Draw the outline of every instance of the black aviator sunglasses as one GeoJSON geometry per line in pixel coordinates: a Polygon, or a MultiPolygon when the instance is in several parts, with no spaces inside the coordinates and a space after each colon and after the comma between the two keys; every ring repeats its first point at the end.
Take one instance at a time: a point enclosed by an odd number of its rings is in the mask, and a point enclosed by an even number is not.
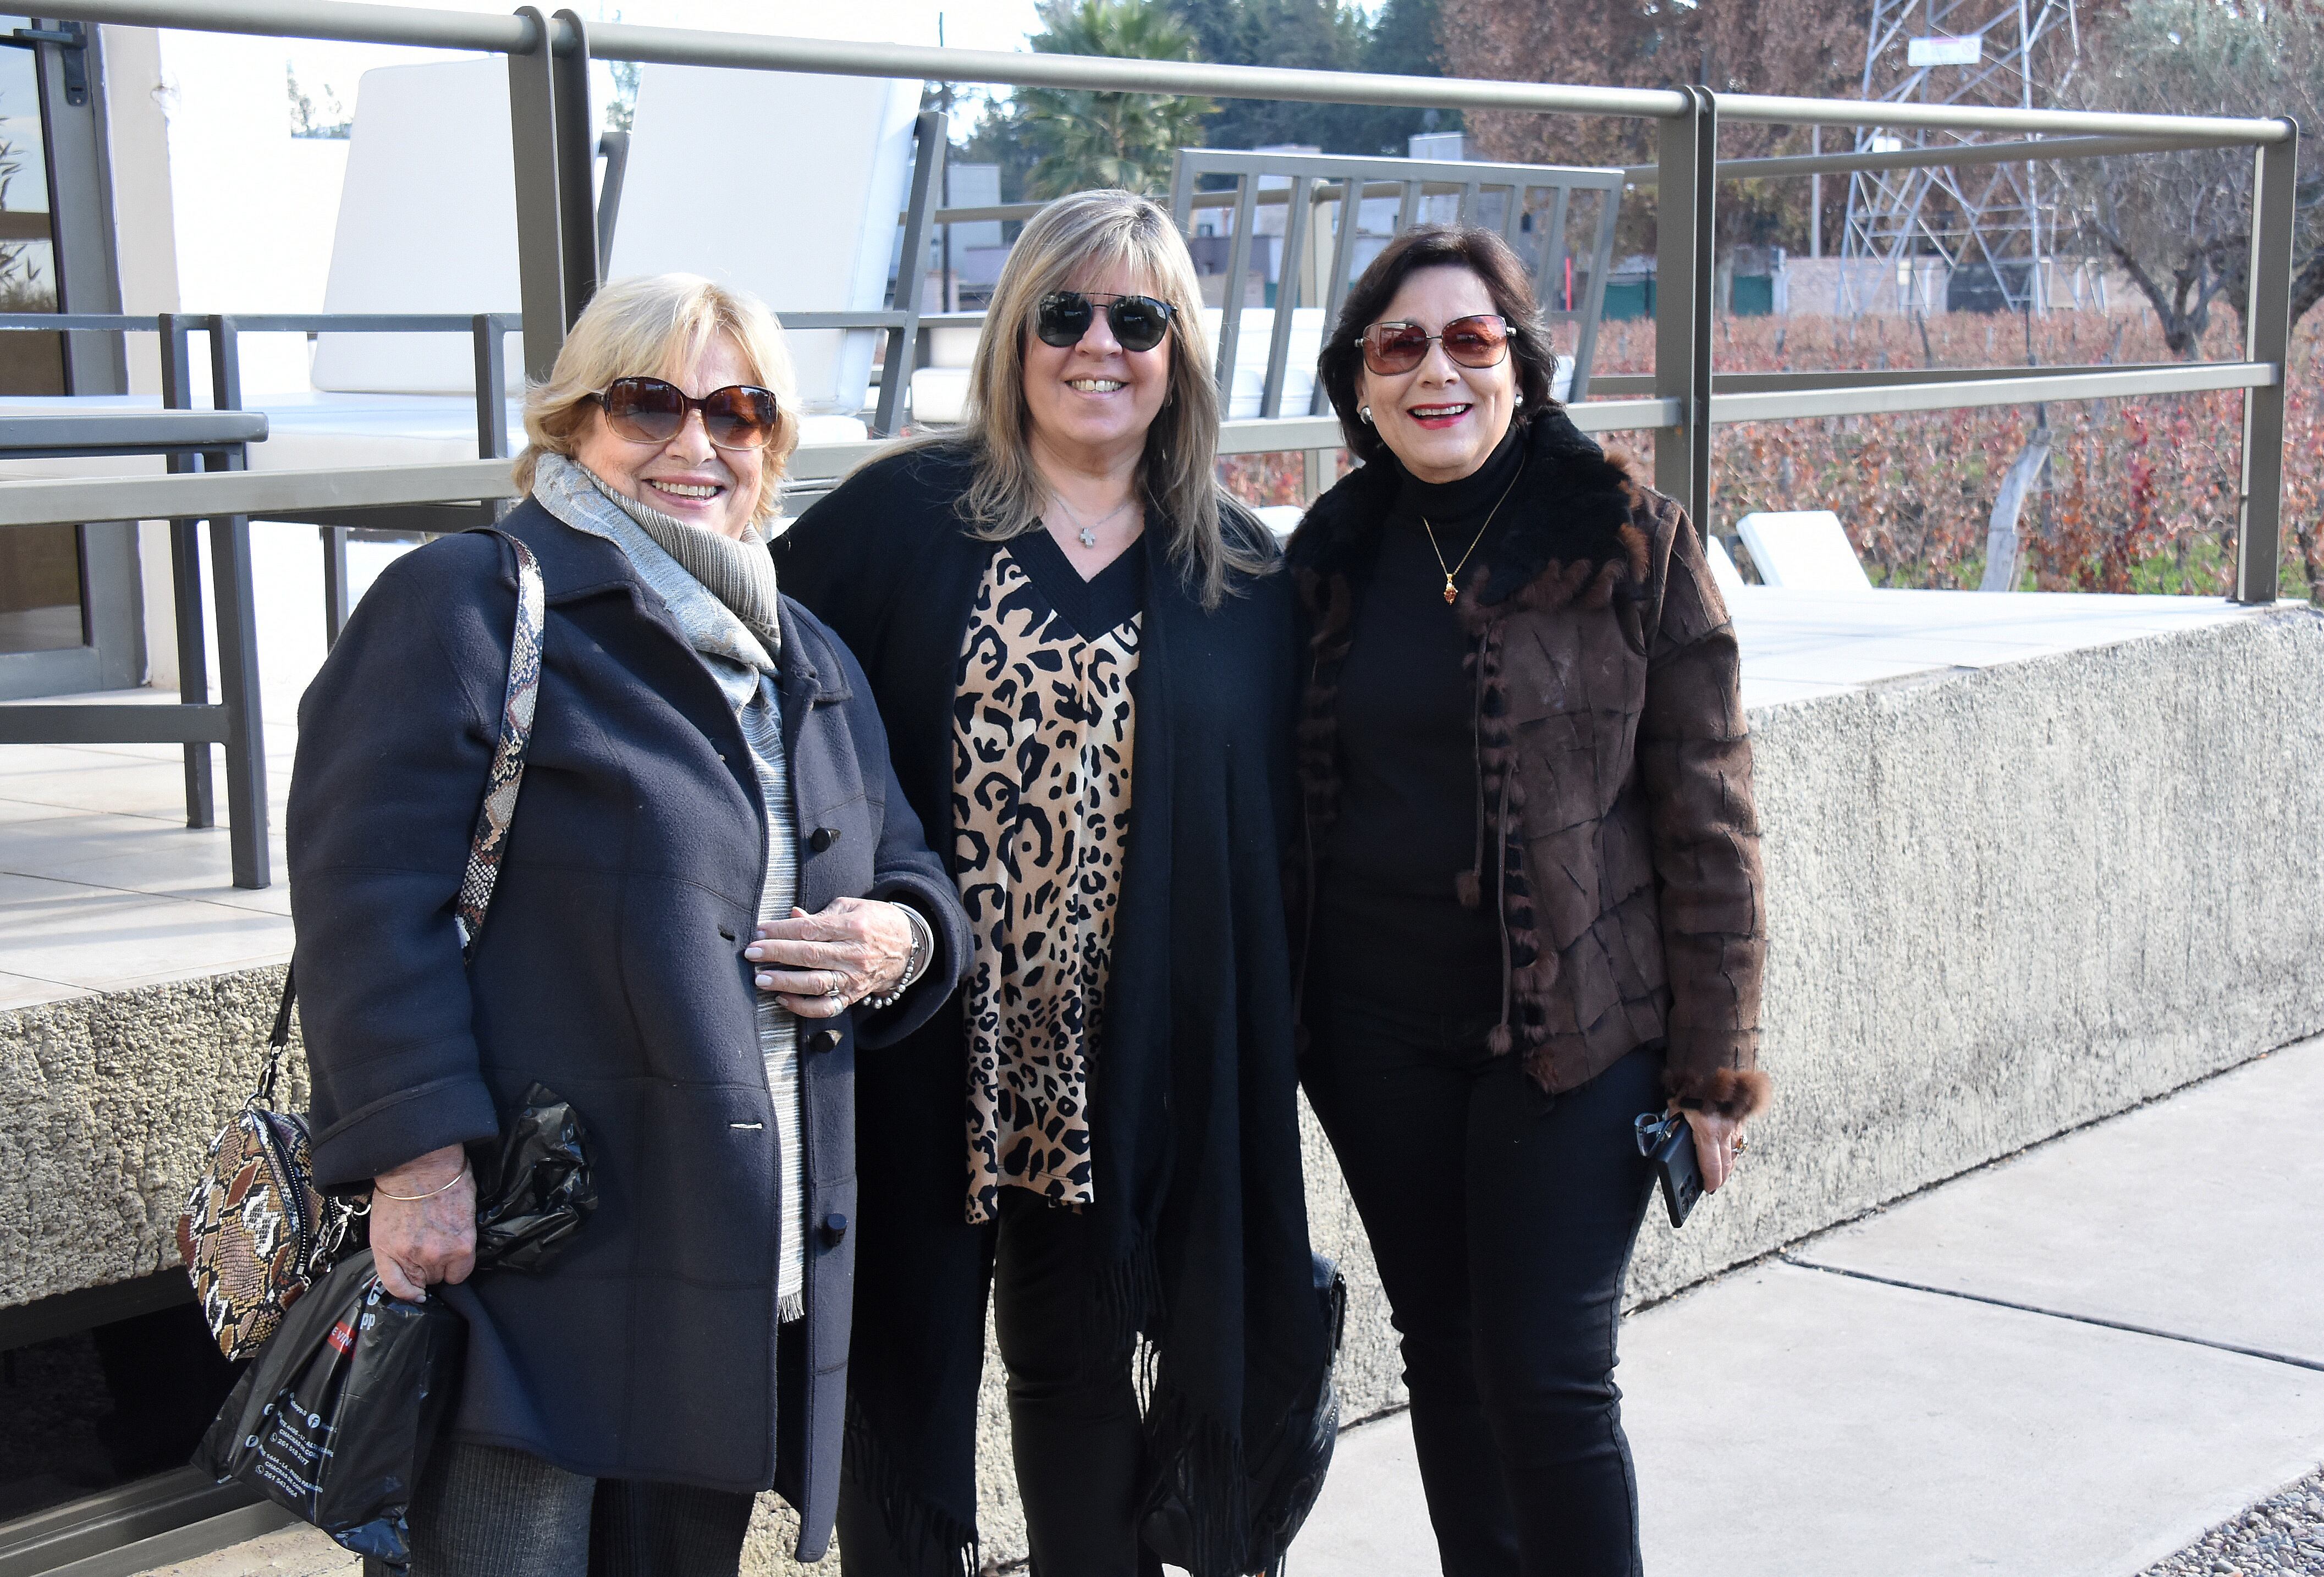
{"type": "Polygon", "coordinates": [[[777,396],[764,388],[744,384],[724,386],[697,399],[687,395],[675,384],[656,377],[632,376],[617,379],[591,396],[600,403],[610,429],[620,438],[638,443],[667,443],[682,430],[689,410],[701,412],[706,438],[715,447],[733,450],[755,450],[768,446],[779,424],[777,396]]]}
{"type": "Polygon", "coordinates": [[[1165,337],[1176,309],[1170,304],[1147,296],[1132,294],[1111,295],[1061,290],[1041,297],[1034,316],[1035,333],[1046,344],[1061,349],[1077,345],[1093,322],[1095,306],[1102,301],[1113,337],[1125,351],[1140,352],[1154,349],[1165,337]]]}

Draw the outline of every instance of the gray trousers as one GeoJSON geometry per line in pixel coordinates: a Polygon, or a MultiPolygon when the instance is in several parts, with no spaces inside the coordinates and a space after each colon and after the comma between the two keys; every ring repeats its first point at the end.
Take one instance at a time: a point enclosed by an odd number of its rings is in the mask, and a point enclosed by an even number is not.
{"type": "MultiPolygon", "coordinates": [[[[522,1451],[449,1440],[438,1443],[409,1512],[413,1554],[409,1577],[734,1577],[753,1502],[752,1495],[634,1480],[596,1480],[566,1471],[522,1451]]],[[[381,1577],[381,1567],[366,1560],[365,1577],[381,1577]]]]}

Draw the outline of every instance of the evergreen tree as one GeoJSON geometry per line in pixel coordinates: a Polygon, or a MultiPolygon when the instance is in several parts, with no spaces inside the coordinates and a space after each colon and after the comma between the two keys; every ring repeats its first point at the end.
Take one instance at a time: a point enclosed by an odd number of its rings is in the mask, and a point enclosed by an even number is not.
{"type": "MultiPolygon", "coordinates": [[[[1157,195],[1166,189],[1176,148],[1203,143],[1203,118],[1212,106],[1204,98],[1024,88],[1015,94],[1010,111],[1035,160],[1027,184],[1028,197],[1050,197],[1077,190],[1115,187],[1157,195]]],[[[1046,29],[1030,41],[1035,51],[1153,60],[1189,60],[1195,54],[1195,35],[1155,0],[1047,0],[1041,9],[1046,29]]]]}
{"type": "MultiPolygon", "coordinates": [[[[1203,58],[1228,63],[1409,75],[1442,75],[1441,52],[1436,36],[1437,0],[1388,0],[1375,23],[1340,0],[1171,0],[1174,10],[1195,34],[1203,58]]],[[[1333,152],[1403,154],[1413,132],[1459,128],[1458,113],[1405,108],[1231,99],[1222,101],[1209,121],[1207,141],[1215,147],[1245,148],[1288,143],[1314,145],[1333,152]]]]}

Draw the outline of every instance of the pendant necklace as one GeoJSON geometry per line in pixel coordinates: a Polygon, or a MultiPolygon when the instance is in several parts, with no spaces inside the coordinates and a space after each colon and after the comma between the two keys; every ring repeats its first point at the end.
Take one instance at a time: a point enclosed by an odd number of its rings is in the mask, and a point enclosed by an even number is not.
{"type": "Polygon", "coordinates": [[[1059,498],[1053,498],[1053,502],[1059,510],[1066,514],[1069,523],[1077,523],[1076,536],[1081,545],[1086,549],[1094,549],[1098,544],[1096,529],[1126,511],[1136,497],[1135,493],[1103,515],[1086,522],[1074,522],[1072,510],[1059,498]]]}
{"type": "Polygon", "coordinates": [[[1524,466],[1521,462],[1518,471],[1480,527],[1468,550],[1464,552],[1458,563],[1447,567],[1434,533],[1433,526],[1425,515],[1422,522],[1444,577],[1443,598],[1448,605],[1457,601],[1455,577],[1471,558],[1523,473],[1524,466]]]}

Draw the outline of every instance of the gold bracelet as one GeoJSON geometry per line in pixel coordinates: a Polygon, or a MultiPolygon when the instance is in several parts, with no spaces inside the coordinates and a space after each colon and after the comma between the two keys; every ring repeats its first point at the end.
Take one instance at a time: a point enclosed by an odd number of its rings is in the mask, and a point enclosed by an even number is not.
{"type": "Polygon", "coordinates": [[[470,1174],[465,1159],[463,1167],[454,1178],[438,1188],[419,1195],[403,1196],[385,1193],[375,1186],[373,1194],[374,1199],[383,1199],[402,1203],[420,1202],[436,1196],[449,1190],[470,1174]]]}

